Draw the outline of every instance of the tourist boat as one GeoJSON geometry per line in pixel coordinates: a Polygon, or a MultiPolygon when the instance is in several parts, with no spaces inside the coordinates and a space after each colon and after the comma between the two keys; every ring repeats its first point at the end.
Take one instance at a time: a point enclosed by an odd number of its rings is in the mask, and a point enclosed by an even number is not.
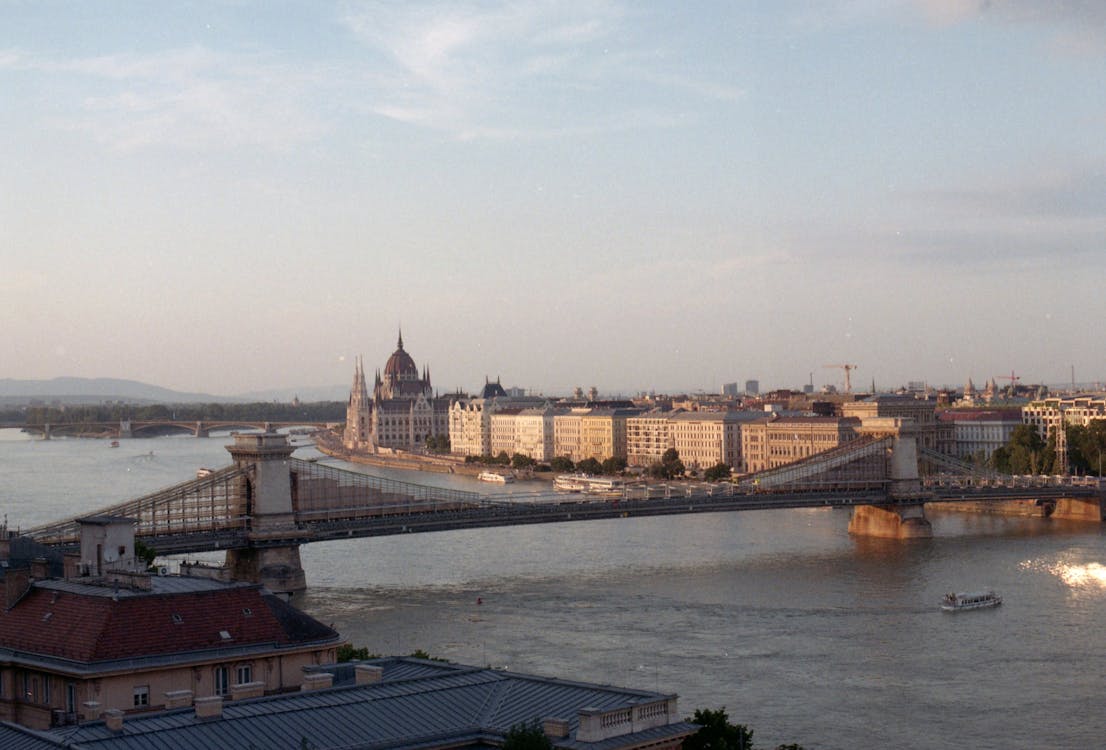
{"type": "Polygon", "coordinates": [[[514,482],[514,478],[513,476],[501,474],[496,472],[485,471],[478,474],[478,479],[482,481],[504,484],[514,482]]]}
{"type": "Polygon", "coordinates": [[[619,478],[595,477],[584,474],[558,475],[554,481],[554,490],[565,492],[583,492],[591,494],[610,496],[621,495],[625,487],[625,481],[619,478]]]}
{"type": "Polygon", "coordinates": [[[1002,603],[1002,599],[995,592],[988,590],[979,592],[961,593],[950,593],[945,595],[941,605],[942,610],[951,612],[956,611],[994,607],[1002,603]]]}
{"type": "Polygon", "coordinates": [[[116,448],[120,447],[120,444],[118,440],[112,440],[110,444],[111,449],[112,448],[116,448]]]}
{"type": "Polygon", "coordinates": [[[590,478],[586,475],[578,474],[573,474],[569,475],[558,475],[554,480],[553,486],[555,491],[568,492],[583,492],[587,487],[586,481],[590,478]]]}

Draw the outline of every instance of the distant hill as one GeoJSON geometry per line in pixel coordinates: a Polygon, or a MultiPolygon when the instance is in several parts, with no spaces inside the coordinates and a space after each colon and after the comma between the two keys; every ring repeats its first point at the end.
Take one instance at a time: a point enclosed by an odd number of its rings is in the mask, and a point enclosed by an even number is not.
{"type": "Polygon", "coordinates": [[[168,403],[225,402],[234,400],[229,398],[196,393],[184,393],[132,380],[105,378],[58,377],[50,380],[30,380],[0,379],[0,398],[9,403],[15,400],[24,402],[31,399],[49,402],[58,401],[65,403],[97,403],[107,401],[121,401],[129,403],[168,403]]]}
{"type": "Polygon", "coordinates": [[[259,391],[232,396],[217,396],[210,394],[180,392],[132,380],[108,378],[60,377],[48,380],[34,380],[0,379],[0,404],[22,405],[31,401],[58,402],[69,404],[93,404],[111,401],[120,401],[133,404],[164,403],[235,403],[265,401],[289,402],[296,396],[303,402],[324,401],[342,401],[348,397],[348,388],[337,386],[259,391]]]}

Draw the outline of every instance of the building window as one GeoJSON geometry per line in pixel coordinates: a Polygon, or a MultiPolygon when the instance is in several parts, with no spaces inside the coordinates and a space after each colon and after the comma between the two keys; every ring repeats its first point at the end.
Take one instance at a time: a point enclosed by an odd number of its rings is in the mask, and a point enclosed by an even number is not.
{"type": "Polygon", "coordinates": [[[228,692],[228,668],[225,666],[219,666],[214,669],[214,695],[226,695],[228,692]]]}
{"type": "Polygon", "coordinates": [[[52,701],[52,680],[51,676],[47,675],[43,677],[43,686],[42,703],[46,705],[50,705],[52,701]]]}
{"type": "Polygon", "coordinates": [[[149,706],[149,686],[136,686],[133,691],[133,707],[140,708],[149,706]]]}
{"type": "Polygon", "coordinates": [[[236,669],[236,680],[237,684],[245,684],[252,681],[252,670],[249,664],[239,665],[236,669]]]}

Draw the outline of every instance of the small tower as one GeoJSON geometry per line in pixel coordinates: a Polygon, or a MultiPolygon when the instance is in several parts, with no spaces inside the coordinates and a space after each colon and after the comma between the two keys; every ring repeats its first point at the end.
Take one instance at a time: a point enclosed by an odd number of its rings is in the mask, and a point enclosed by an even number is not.
{"type": "Polygon", "coordinates": [[[359,357],[356,362],[353,382],[347,407],[346,425],[343,443],[348,449],[357,449],[368,444],[370,432],[370,405],[367,386],[364,373],[363,358],[359,357]]]}

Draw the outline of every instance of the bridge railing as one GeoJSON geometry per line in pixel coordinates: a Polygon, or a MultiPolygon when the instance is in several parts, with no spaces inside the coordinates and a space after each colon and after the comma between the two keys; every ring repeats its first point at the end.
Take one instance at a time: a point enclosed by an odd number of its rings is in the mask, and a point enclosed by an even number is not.
{"type": "Polygon", "coordinates": [[[842,489],[880,486],[886,485],[888,477],[884,456],[891,444],[891,437],[862,437],[853,441],[781,466],[742,477],[739,481],[739,486],[752,491],[798,491],[808,487],[813,490],[826,489],[828,484],[840,485],[842,489]]]}
{"type": "Polygon", "coordinates": [[[229,466],[189,481],[165,488],[133,500],[110,506],[28,530],[27,535],[45,544],[76,544],[79,540],[79,518],[107,515],[128,517],[136,520],[135,532],[138,537],[225,530],[246,525],[244,502],[244,487],[251,474],[250,469],[229,466]]]}
{"type": "Polygon", "coordinates": [[[393,515],[450,511],[495,506],[494,502],[474,492],[429,486],[374,476],[294,458],[290,461],[293,506],[298,521],[313,521],[381,515],[393,515]]]}

